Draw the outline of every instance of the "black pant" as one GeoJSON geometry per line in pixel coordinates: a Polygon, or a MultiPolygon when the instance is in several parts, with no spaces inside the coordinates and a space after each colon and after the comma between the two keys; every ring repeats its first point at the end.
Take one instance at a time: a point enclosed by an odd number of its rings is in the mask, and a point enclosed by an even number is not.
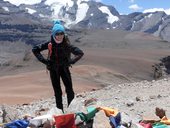
{"type": "Polygon", "coordinates": [[[52,84],[54,91],[56,102],[57,109],[58,108],[63,110],[62,97],[62,91],[60,81],[60,77],[61,77],[64,84],[67,95],[67,100],[68,106],[69,106],[71,102],[74,98],[74,92],[72,86],[72,82],[71,75],[69,69],[69,67],[64,67],[60,66],[54,70],[50,70],[50,75],[52,84]]]}

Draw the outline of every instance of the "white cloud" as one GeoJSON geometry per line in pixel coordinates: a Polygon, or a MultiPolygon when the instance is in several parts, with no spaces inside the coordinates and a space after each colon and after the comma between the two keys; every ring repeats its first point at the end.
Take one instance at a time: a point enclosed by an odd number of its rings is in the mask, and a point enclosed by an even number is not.
{"type": "MultiPolygon", "coordinates": [[[[105,0],[103,0],[91,0],[89,1],[101,2],[105,0]]],[[[87,1],[88,1],[89,0],[87,0],[87,1]]]]}
{"type": "Polygon", "coordinates": [[[93,0],[97,2],[102,2],[102,0],[93,0]]]}
{"type": "Polygon", "coordinates": [[[134,3],[136,1],[134,0],[127,0],[131,3],[134,3]]]}
{"type": "Polygon", "coordinates": [[[131,9],[135,11],[140,10],[143,8],[137,5],[138,4],[134,4],[130,6],[129,5],[129,9],[131,9]]]}
{"type": "Polygon", "coordinates": [[[169,9],[157,8],[153,8],[151,9],[147,9],[143,11],[143,13],[152,12],[160,11],[164,11],[167,15],[170,15],[170,7],[169,9]]]}

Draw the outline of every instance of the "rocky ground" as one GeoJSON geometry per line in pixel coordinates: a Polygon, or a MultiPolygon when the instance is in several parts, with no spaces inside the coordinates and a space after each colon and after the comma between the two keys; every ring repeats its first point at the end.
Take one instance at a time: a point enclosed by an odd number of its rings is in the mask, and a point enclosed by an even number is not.
{"type": "MultiPolygon", "coordinates": [[[[96,107],[101,107],[101,106],[118,109],[121,112],[122,116],[122,120],[126,122],[132,121],[134,125],[135,123],[144,118],[147,119],[158,119],[155,114],[155,108],[158,107],[167,110],[166,113],[167,117],[170,117],[170,106],[168,102],[170,98],[170,90],[169,86],[170,82],[170,78],[165,78],[160,80],[154,81],[144,81],[132,83],[128,83],[116,85],[112,84],[108,85],[104,88],[99,90],[96,90],[89,92],[77,94],[76,97],[68,109],[66,106],[66,99],[64,96],[65,113],[85,112],[86,114],[86,110],[84,104],[85,100],[92,99],[96,99],[95,104],[96,107]]],[[[4,117],[2,115],[0,119],[0,121],[4,120],[9,121],[14,119],[21,118],[24,116],[22,115],[28,114],[32,116],[37,116],[37,112],[43,112],[39,114],[47,114],[45,113],[54,107],[55,107],[54,98],[48,98],[50,99],[45,99],[35,102],[28,104],[9,106],[5,105],[1,105],[1,111],[7,113],[4,117]]],[[[94,126],[94,128],[103,128],[104,125],[105,127],[106,128],[110,128],[109,121],[103,113],[104,112],[98,112],[95,117],[94,126]]]]}

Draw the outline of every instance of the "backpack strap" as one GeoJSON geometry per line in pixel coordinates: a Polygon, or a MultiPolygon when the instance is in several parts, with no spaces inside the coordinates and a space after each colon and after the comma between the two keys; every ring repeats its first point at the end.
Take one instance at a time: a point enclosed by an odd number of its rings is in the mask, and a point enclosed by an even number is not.
{"type": "Polygon", "coordinates": [[[50,41],[48,44],[48,59],[50,59],[50,57],[52,54],[52,43],[50,41]]]}
{"type": "MultiPolygon", "coordinates": [[[[52,43],[50,41],[48,44],[48,54],[47,59],[50,60],[50,56],[52,55],[52,43]]],[[[46,72],[48,75],[48,69],[46,67],[46,72]]]]}

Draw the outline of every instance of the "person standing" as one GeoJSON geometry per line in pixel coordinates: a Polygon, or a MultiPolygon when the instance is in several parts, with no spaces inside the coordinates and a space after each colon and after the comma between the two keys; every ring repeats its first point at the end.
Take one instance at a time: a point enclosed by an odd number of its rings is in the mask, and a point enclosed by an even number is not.
{"type": "Polygon", "coordinates": [[[67,36],[66,35],[64,26],[62,25],[60,21],[55,21],[52,29],[51,40],[45,43],[34,46],[32,50],[33,53],[39,61],[46,65],[50,73],[51,82],[53,87],[56,103],[56,107],[62,110],[63,110],[62,95],[62,91],[60,82],[60,78],[61,78],[65,87],[66,92],[67,96],[67,100],[68,106],[69,106],[71,102],[74,98],[74,91],[72,85],[72,80],[69,68],[72,64],[74,64],[80,59],[81,59],[84,54],[82,50],[70,44],[70,42],[67,36]],[[47,59],[41,54],[41,50],[42,52],[44,50],[49,50],[49,54],[47,59]],[[75,55],[71,58],[71,54],[75,55]]]}

